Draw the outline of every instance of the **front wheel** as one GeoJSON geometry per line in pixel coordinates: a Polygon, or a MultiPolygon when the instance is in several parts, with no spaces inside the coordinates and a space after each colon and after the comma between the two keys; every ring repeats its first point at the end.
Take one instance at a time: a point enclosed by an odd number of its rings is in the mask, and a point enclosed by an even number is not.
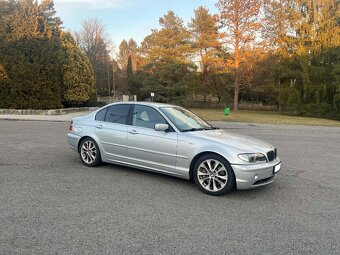
{"type": "Polygon", "coordinates": [[[217,196],[222,195],[230,191],[234,187],[235,183],[235,176],[233,171],[231,167],[227,161],[222,157],[218,155],[214,154],[208,154],[203,156],[195,163],[193,175],[196,184],[200,190],[207,194],[217,196]]]}
{"type": "Polygon", "coordinates": [[[97,144],[93,139],[88,137],[89,138],[86,138],[81,142],[79,152],[80,158],[83,164],[84,164],[91,167],[99,165],[101,162],[101,157],[98,145],[97,144]]]}

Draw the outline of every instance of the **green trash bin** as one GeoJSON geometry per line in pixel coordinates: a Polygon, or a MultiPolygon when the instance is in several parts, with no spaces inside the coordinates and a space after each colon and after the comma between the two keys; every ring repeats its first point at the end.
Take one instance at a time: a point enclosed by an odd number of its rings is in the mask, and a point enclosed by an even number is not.
{"type": "Polygon", "coordinates": [[[224,110],[224,114],[225,116],[230,114],[230,107],[225,107],[224,110]]]}

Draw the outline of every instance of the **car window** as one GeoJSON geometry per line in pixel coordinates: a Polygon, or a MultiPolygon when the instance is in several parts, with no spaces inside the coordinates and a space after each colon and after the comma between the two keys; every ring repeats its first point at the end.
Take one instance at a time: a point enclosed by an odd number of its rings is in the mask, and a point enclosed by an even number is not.
{"type": "Polygon", "coordinates": [[[138,105],[135,105],[132,120],[132,125],[141,127],[153,129],[156,123],[157,124],[167,124],[167,123],[163,117],[154,109],[150,107],[138,105]]]}
{"type": "Polygon", "coordinates": [[[95,117],[95,120],[100,121],[104,121],[107,110],[107,107],[103,109],[99,111],[98,111],[95,117]]]}
{"type": "Polygon", "coordinates": [[[161,107],[160,109],[171,121],[181,132],[188,131],[202,130],[213,129],[213,127],[208,123],[197,116],[191,112],[181,107],[161,107]]]}
{"type": "Polygon", "coordinates": [[[116,123],[122,124],[126,124],[126,122],[128,114],[130,107],[130,105],[124,104],[121,104],[117,105],[113,105],[109,107],[108,107],[105,118],[105,122],[116,123]]]}

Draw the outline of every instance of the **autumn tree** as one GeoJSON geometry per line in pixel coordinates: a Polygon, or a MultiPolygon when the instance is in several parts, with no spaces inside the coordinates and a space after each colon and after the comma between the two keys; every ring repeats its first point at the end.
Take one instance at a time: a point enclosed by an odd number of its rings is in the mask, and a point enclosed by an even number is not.
{"type": "Polygon", "coordinates": [[[240,71],[240,64],[243,58],[243,53],[252,42],[254,42],[256,36],[256,32],[260,29],[260,25],[258,21],[259,13],[261,4],[261,0],[250,0],[246,1],[240,0],[219,0],[217,4],[219,11],[219,18],[221,26],[224,28],[225,42],[231,49],[233,51],[234,57],[233,64],[235,77],[234,90],[234,109],[237,110],[239,101],[240,85],[240,81],[242,74],[240,71]]]}

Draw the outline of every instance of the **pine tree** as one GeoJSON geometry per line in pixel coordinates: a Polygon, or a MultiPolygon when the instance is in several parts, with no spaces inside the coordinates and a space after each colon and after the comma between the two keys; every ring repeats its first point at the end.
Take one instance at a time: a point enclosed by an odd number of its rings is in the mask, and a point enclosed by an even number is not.
{"type": "MultiPolygon", "coordinates": [[[[200,64],[201,80],[203,86],[201,90],[206,96],[209,91],[208,84],[217,84],[214,82],[209,83],[209,75],[215,72],[219,72],[221,68],[223,71],[223,65],[224,59],[220,57],[222,52],[222,46],[220,42],[221,36],[218,30],[217,17],[209,13],[209,10],[202,6],[195,10],[194,11],[194,16],[189,24],[193,45],[193,49],[198,56],[200,60],[200,64]]],[[[211,86],[211,88],[216,88],[216,86],[211,86]]]]}
{"type": "Polygon", "coordinates": [[[240,80],[242,75],[239,69],[241,61],[243,57],[242,54],[249,44],[255,40],[255,33],[261,28],[258,20],[261,2],[260,0],[250,0],[246,1],[240,0],[218,0],[217,6],[220,12],[219,17],[221,25],[225,28],[225,38],[226,42],[231,48],[234,54],[234,58],[233,65],[235,74],[234,95],[234,110],[238,110],[238,106],[240,89],[240,80]]]}
{"type": "Polygon", "coordinates": [[[151,35],[147,36],[142,43],[142,53],[146,57],[148,62],[153,62],[166,63],[171,62],[184,63],[188,63],[188,57],[191,53],[190,34],[183,24],[183,20],[176,16],[173,11],[169,11],[168,13],[159,19],[160,30],[152,29],[151,35]]]}
{"type": "Polygon", "coordinates": [[[156,100],[165,102],[174,101],[183,101],[186,96],[187,89],[196,81],[193,74],[196,70],[196,67],[189,58],[192,54],[192,49],[190,39],[190,34],[184,25],[182,20],[171,11],[159,19],[160,29],[153,29],[151,34],[144,39],[141,46],[141,56],[144,57],[145,64],[142,71],[138,73],[139,79],[144,86],[144,94],[150,96],[150,92],[156,93],[156,100]]]}

